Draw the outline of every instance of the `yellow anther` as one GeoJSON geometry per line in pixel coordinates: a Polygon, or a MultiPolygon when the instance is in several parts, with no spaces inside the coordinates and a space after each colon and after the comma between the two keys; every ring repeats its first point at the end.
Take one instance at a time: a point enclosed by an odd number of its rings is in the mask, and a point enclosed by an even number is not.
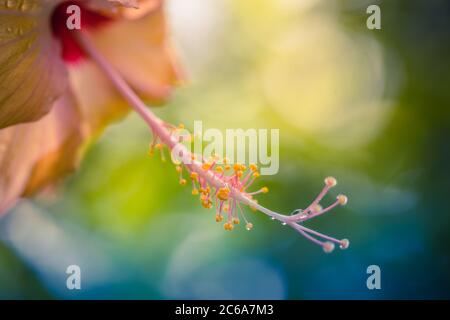
{"type": "Polygon", "coordinates": [[[260,177],[260,173],[257,171],[256,170],[253,174],[253,177],[257,178],[260,177]]]}
{"type": "Polygon", "coordinates": [[[185,186],[186,184],[186,180],[182,178],[182,179],[179,180],[180,185],[185,186]]]}
{"type": "Polygon", "coordinates": [[[197,188],[193,188],[195,189],[192,189],[192,195],[198,195],[199,194],[199,190],[197,188]]]}
{"type": "Polygon", "coordinates": [[[346,205],[348,201],[348,198],[344,195],[339,195],[338,194],[337,199],[340,205],[346,205]]]}
{"type": "Polygon", "coordinates": [[[314,205],[312,209],[313,209],[313,212],[318,212],[322,211],[323,208],[322,207],[320,204],[315,204],[317,205],[314,205]]]}
{"type": "Polygon", "coordinates": [[[333,177],[328,177],[325,179],[325,183],[328,187],[332,187],[336,186],[337,182],[337,180],[333,177]]]}
{"type": "Polygon", "coordinates": [[[211,168],[212,164],[208,162],[207,163],[203,163],[202,165],[202,169],[206,171],[207,171],[211,168]]]}
{"type": "Polygon", "coordinates": [[[249,232],[253,227],[253,224],[249,222],[246,224],[246,228],[249,232]]]}
{"type": "Polygon", "coordinates": [[[242,164],[237,163],[233,165],[233,168],[235,172],[240,171],[244,171],[246,170],[246,166],[242,164]]]}
{"type": "Polygon", "coordinates": [[[240,220],[237,218],[233,218],[232,221],[232,223],[236,225],[240,223],[240,220]]]}
{"type": "Polygon", "coordinates": [[[232,224],[229,222],[228,222],[224,224],[224,229],[228,231],[232,231],[234,227],[233,224],[232,224]]]}
{"type": "Polygon", "coordinates": [[[202,202],[202,206],[207,209],[210,209],[212,206],[212,201],[210,200],[203,200],[202,202]]]}
{"type": "Polygon", "coordinates": [[[268,193],[269,191],[268,187],[264,187],[259,190],[263,193],[268,193]]]}
{"type": "Polygon", "coordinates": [[[219,214],[216,214],[215,218],[216,222],[221,222],[223,220],[223,216],[219,214]]]}
{"type": "Polygon", "coordinates": [[[230,170],[231,168],[232,167],[228,164],[227,164],[224,166],[225,170],[230,170]]]}
{"type": "Polygon", "coordinates": [[[162,147],[164,146],[160,143],[156,143],[158,144],[155,144],[155,148],[160,149],[164,148],[162,147]]]}
{"type": "Polygon", "coordinates": [[[192,180],[197,180],[198,178],[198,173],[196,172],[191,172],[190,177],[192,180]]]}
{"type": "Polygon", "coordinates": [[[249,166],[250,170],[254,172],[258,170],[258,168],[256,164],[250,164],[249,166]]]}
{"type": "Polygon", "coordinates": [[[196,155],[194,154],[191,155],[191,160],[196,160],[196,155]]]}
{"type": "Polygon", "coordinates": [[[185,127],[183,123],[181,123],[178,125],[178,129],[184,129],[185,127]]]}
{"type": "Polygon", "coordinates": [[[179,173],[183,172],[182,171],[182,167],[179,165],[176,166],[176,171],[179,173]]]}
{"type": "Polygon", "coordinates": [[[217,198],[218,198],[223,201],[224,201],[228,200],[230,191],[228,188],[224,187],[225,188],[220,188],[217,193],[217,198]]]}
{"type": "Polygon", "coordinates": [[[229,206],[228,205],[224,205],[223,207],[223,211],[226,212],[230,211],[229,210],[229,206]]]}
{"type": "Polygon", "coordinates": [[[217,166],[215,170],[217,171],[215,172],[221,173],[225,172],[224,171],[223,167],[219,166],[217,166]]]}
{"type": "Polygon", "coordinates": [[[228,163],[229,165],[229,159],[226,157],[224,157],[223,160],[223,164],[227,165],[228,163]]]}
{"type": "Polygon", "coordinates": [[[239,178],[243,176],[243,171],[240,170],[236,172],[236,174],[239,178]]]}

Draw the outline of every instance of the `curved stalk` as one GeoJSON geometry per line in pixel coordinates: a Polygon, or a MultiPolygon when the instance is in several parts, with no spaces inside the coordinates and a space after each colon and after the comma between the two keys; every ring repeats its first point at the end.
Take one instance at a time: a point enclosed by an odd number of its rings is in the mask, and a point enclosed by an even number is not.
{"type": "MultiPolygon", "coordinates": [[[[183,144],[178,141],[166,124],[151,111],[116,70],[96,49],[87,35],[80,31],[75,33],[75,38],[88,56],[93,60],[121,95],[149,126],[155,138],[157,138],[172,151],[176,148],[178,156],[182,159],[189,159],[189,161],[181,161],[191,175],[194,185],[199,184],[201,192],[202,204],[209,209],[212,205],[211,196],[215,197],[217,208],[216,221],[222,221],[222,212],[226,212],[224,203],[228,203],[228,221],[224,226],[226,230],[233,230],[233,224],[239,224],[235,208],[241,203],[255,209],[280,222],[284,225],[289,225],[309,240],[323,247],[325,252],[332,252],[335,242],[343,249],[347,248],[349,243],[346,239],[338,240],[305,227],[300,223],[327,212],[340,204],[344,205],[348,199],[340,194],[332,205],[324,209],[320,208],[319,203],[329,190],[337,181],[333,178],[327,178],[325,187],[315,200],[305,209],[293,215],[284,215],[273,211],[261,205],[253,199],[252,194],[268,192],[268,189],[261,188],[258,192],[249,193],[244,191],[259,174],[253,167],[243,180],[239,180],[245,170],[241,164],[235,168],[235,175],[227,176],[213,171],[216,162],[209,163],[202,159],[198,161],[197,156],[192,154],[183,144]],[[253,174],[253,179],[247,184],[250,174],[253,174]],[[319,206],[319,211],[315,208],[319,206]]],[[[247,222],[247,231],[254,226],[247,222]]],[[[181,174],[183,169],[178,164],[177,169],[181,174]]],[[[185,180],[180,177],[180,184],[186,184],[185,180]]]]}

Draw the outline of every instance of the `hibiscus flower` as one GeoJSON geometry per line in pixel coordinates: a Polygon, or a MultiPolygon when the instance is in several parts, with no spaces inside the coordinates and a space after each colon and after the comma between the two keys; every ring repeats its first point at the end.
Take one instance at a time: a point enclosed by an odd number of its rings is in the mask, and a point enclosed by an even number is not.
{"type": "Polygon", "coordinates": [[[208,159],[190,152],[182,142],[185,136],[178,134],[185,126],[173,126],[159,119],[141,99],[157,104],[167,98],[180,76],[167,36],[162,0],[8,0],[0,2],[0,213],[4,212],[22,197],[30,196],[48,186],[76,167],[80,157],[80,149],[86,140],[99,132],[108,123],[125,114],[130,109],[116,102],[118,97],[125,101],[147,124],[154,137],[150,145],[150,155],[157,150],[163,154],[165,148],[171,152],[182,185],[186,185],[185,171],[192,183],[192,195],[199,195],[202,206],[208,209],[215,208],[215,220],[220,223],[225,217],[224,230],[231,230],[244,219],[247,231],[254,227],[246,218],[240,204],[246,205],[267,215],[272,219],[292,227],[305,237],[323,248],[325,252],[331,252],[337,243],[343,250],[349,246],[348,239],[338,240],[305,227],[303,222],[327,212],[337,206],[346,204],[347,198],[341,194],[330,206],[323,209],[319,203],[330,189],[337,184],[333,177],[325,178],[325,187],[315,200],[304,210],[297,209],[289,215],[284,215],[265,208],[254,199],[255,195],[269,192],[265,186],[254,192],[248,191],[259,174],[257,165],[230,164],[228,160],[215,157],[208,159]],[[81,9],[81,30],[72,30],[67,26],[68,8],[74,5],[81,9]]]}
{"type": "MultiPolygon", "coordinates": [[[[82,29],[91,36],[95,43],[140,95],[154,102],[163,101],[170,93],[171,87],[179,79],[177,68],[168,42],[162,2],[153,0],[141,1],[139,10],[114,6],[113,1],[101,0],[71,1],[53,0],[12,0],[0,2],[0,213],[11,207],[19,197],[30,195],[54,182],[78,164],[80,146],[91,136],[98,133],[107,123],[123,115],[128,109],[117,101],[117,95],[107,80],[85,56],[82,49],[77,45],[66,25],[68,5],[77,4],[81,9],[82,29]],[[126,47],[121,45],[126,38],[126,47]]],[[[116,1],[129,7],[137,6],[137,1],[116,1]]]]}

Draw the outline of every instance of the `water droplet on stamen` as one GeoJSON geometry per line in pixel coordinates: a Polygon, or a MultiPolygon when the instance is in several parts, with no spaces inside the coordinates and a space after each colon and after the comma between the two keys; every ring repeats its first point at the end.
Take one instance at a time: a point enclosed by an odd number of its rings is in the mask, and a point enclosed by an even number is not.
{"type": "Polygon", "coordinates": [[[301,209],[296,209],[290,213],[290,215],[294,215],[302,213],[304,211],[301,209]]]}
{"type": "Polygon", "coordinates": [[[339,247],[341,248],[339,249],[343,249],[343,250],[348,248],[350,243],[349,244],[349,240],[347,239],[342,239],[339,247]]]}

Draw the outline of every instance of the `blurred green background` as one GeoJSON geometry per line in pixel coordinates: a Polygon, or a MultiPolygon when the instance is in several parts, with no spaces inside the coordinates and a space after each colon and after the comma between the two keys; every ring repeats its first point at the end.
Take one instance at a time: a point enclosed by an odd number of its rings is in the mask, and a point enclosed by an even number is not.
{"type": "Polygon", "coordinates": [[[381,299],[450,298],[450,211],[447,203],[449,191],[450,135],[450,5],[449,1],[281,0],[169,0],[167,7],[174,40],[189,75],[189,82],[180,89],[166,107],[155,109],[158,115],[172,123],[184,122],[191,129],[194,120],[202,120],[205,127],[226,128],[280,128],[280,170],[277,175],[262,177],[260,184],[269,186],[271,193],[259,197],[260,203],[277,211],[286,212],[306,206],[322,187],[324,176],[334,175],[339,183],[331,194],[346,193],[350,204],[306,224],[320,231],[351,241],[350,249],[327,254],[291,229],[273,222],[261,213],[246,213],[256,227],[248,233],[243,226],[230,233],[214,222],[214,213],[202,208],[188,190],[178,185],[177,175],[172,165],[147,156],[148,130],[135,114],[109,127],[101,138],[89,148],[79,171],[67,180],[57,197],[23,202],[0,221],[0,298],[36,299],[41,298],[71,299],[116,298],[158,299],[198,298],[251,299],[381,299]],[[66,266],[78,264],[82,271],[82,291],[69,291],[66,287],[66,266]],[[379,4],[382,15],[382,30],[368,30],[366,9],[369,4],[379,4]],[[381,267],[382,290],[368,290],[366,268],[373,263],[381,267]]]}

